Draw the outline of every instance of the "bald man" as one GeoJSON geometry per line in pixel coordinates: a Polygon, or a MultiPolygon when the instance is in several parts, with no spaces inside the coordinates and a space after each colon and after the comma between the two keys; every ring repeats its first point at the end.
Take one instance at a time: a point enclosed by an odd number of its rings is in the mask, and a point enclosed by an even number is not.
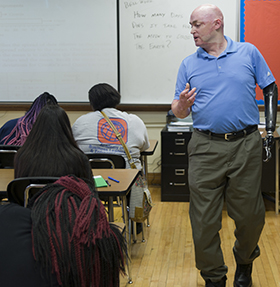
{"type": "Polygon", "coordinates": [[[208,4],[200,6],[193,11],[190,17],[191,31],[195,44],[198,48],[196,52],[183,60],[178,71],[175,94],[172,104],[172,111],[178,118],[183,118],[192,113],[194,131],[188,146],[189,162],[190,214],[196,258],[196,265],[205,281],[207,287],[216,286],[226,286],[226,276],[227,270],[220,245],[219,231],[221,226],[223,204],[226,202],[228,215],[235,221],[236,227],[235,233],[236,239],[233,250],[237,266],[234,279],[234,287],[252,287],[252,264],[255,258],[260,255],[258,241],[264,225],[265,209],[260,188],[262,169],[262,140],[258,130],[259,112],[255,97],[256,82],[264,92],[267,137],[265,143],[269,151],[273,143],[273,133],[275,129],[278,97],[275,79],[260,52],[252,44],[236,42],[224,35],[224,19],[221,10],[216,6],[208,4]]]}

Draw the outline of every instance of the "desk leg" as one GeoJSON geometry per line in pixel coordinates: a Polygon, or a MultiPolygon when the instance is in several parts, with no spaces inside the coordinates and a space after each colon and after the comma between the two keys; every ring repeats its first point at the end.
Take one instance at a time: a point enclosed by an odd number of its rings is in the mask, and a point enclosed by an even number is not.
{"type": "MultiPolygon", "coordinates": [[[[147,179],[148,173],[148,166],[147,157],[146,155],[142,155],[141,157],[141,161],[143,170],[143,176],[145,180],[146,185],[148,186],[148,177],[147,179]]],[[[147,218],[147,227],[150,227],[149,219],[149,215],[147,218]]],[[[143,229],[143,225],[142,223],[142,227],[143,229]]]]}
{"type": "Polygon", "coordinates": [[[147,156],[145,155],[141,155],[141,159],[142,171],[142,175],[144,179],[146,182],[147,184],[148,182],[148,178],[147,180],[148,173],[148,169],[147,156]]]}
{"type": "Polygon", "coordinates": [[[126,196],[122,196],[121,198],[122,202],[123,213],[125,225],[125,236],[127,247],[127,252],[126,261],[128,277],[128,284],[132,284],[133,283],[131,275],[131,253],[131,241],[129,229],[129,222],[127,206],[127,201],[126,196]]]}
{"type": "Polygon", "coordinates": [[[142,156],[143,158],[142,162],[143,164],[142,163],[143,167],[143,173],[145,177],[145,178],[147,182],[148,169],[147,156],[146,155],[142,156]]]}
{"type": "Polygon", "coordinates": [[[109,222],[114,222],[114,212],[113,207],[114,209],[113,202],[113,197],[110,196],[108,200],[108,212],[109,222]]]}
{"type": "Polygon", "coordinates": [[[275,163],[276,167],[275,165],[275,210],[276,214],[279,214],[279,141],[278,138],[275,142],[275,157],[276,155],[275,163]]]}

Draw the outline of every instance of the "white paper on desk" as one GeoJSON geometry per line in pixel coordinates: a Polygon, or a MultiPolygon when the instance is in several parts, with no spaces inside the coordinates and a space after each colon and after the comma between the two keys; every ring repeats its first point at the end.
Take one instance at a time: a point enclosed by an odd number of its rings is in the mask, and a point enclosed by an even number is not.
{"type": "Polygon", "coordinates": [[[192,122],[188,122],[179,121],[175,122],[171,122],[167,125],[172,126],[191,126],[194,124],[192,122]]]}

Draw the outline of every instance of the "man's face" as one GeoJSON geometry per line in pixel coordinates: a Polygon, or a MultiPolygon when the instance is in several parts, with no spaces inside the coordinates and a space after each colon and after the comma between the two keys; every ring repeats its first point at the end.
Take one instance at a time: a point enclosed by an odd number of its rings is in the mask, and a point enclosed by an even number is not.
{"type": "Polygon", "coordinates": [[[192,34],[194,39],[195,45],[203,48],[207,46],[209,43],[213,43],[214,41],[215,21],[210,16],[206,14],[202,11],[194,11],[191,15],[190,20],[191,30],[191,34],[192,34]]]}

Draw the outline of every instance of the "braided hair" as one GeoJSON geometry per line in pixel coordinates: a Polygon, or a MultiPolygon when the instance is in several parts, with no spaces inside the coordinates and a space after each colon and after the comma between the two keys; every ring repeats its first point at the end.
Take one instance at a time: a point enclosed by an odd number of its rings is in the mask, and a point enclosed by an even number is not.
{"type": "Polygon", "coordinates": [[[15,126],[12,130],[7,136],[3,138],[3,144],[8,145],[19,145],[19,146],[23,145],[30,131],[34,124],[39,113],[43,107],[47,104],[51,104],[56,105],[57,101],[55,97],[47,92],[44,92],[44,93],[37,97],[34,101],[29,109],[24,116],[20,117],[17,122],[15,126]]]}
{"type": "Polygon", "coordinates": [[[72,175],[62,177],[54,183],[48,185],[44,188],[31,199],[28,207],[31,208],[32,230],[33,254],[36,261],[40,263],[42,269],[46,271],[47,276],[51,278],[51,273],[55,273],[59,286],[76,287],[87,287],[91,286],[100,287],[112,287],[119,286],[119,272],[125,273],[124,261],[125,247],[125,241],[118,227],[108,222],[104,206],[100,201],[97,194],[94,190],[94,182],[87,180],[83,180],[72,175]]]}

